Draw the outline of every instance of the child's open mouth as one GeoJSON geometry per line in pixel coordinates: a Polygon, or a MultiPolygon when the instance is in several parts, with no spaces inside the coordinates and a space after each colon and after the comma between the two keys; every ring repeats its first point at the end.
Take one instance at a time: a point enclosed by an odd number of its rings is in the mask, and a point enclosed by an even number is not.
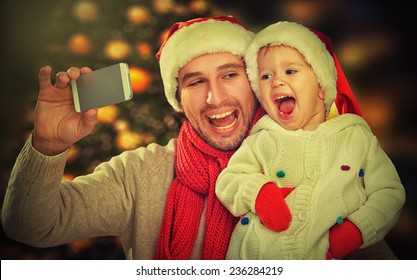
{"type": "Polygon", "coordinates": [[[290,96],[281,96],[277,98],[274,101],[277,107],[278,111],[280,117],[284,118],[291,114],[293,111],[295,107],[295,98],[294,98],[290,96]]]}

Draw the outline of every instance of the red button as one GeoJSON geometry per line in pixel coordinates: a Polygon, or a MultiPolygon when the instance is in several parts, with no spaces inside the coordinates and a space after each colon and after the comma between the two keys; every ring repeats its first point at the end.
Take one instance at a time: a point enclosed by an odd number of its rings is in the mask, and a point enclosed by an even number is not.
{"type": "Polygon", "coordinates": [[[341,169],[345,171],[350,170],[350,166],[346,165],[342,165],[341,168],[341,169]]]}

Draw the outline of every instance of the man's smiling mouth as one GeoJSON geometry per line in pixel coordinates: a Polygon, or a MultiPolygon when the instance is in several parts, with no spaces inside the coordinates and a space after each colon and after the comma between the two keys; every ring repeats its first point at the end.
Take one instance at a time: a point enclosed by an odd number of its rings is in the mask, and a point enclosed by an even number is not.
{"type": "Polygon", "coordinates": [[[224,130],[232,128],[236,123],[237,121],[237,117],[236,110],[232,110],[232,111],[225,112],[220,114],[216,114],[210,115],[207,116],[211,125],[215,127],[217,129],[224,130]]]}

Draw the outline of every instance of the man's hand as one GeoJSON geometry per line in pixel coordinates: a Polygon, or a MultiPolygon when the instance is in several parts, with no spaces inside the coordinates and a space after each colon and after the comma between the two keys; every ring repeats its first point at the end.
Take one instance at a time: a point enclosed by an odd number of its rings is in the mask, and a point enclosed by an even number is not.
{"type": "Polygon", "coordinates": [[[82,113],[77,113],[74,108],[71,86],[70,81],[78,78],[81,74],[85,74],[93,71],[89,68],[85,67],[80,69],[73,67],[66,72],[59,72],[56,76],[55,86],[51,83],[51,77],[52,67],[46,66],[40,69],[39,76],[39,83],[40,87],[39,94],[35,111],[34,126],[33,145],[36,150],[45,155],[55,155],[64,151],[73,144],[92,132],[97,122],[97,109],[92,109],[82,113]]]}

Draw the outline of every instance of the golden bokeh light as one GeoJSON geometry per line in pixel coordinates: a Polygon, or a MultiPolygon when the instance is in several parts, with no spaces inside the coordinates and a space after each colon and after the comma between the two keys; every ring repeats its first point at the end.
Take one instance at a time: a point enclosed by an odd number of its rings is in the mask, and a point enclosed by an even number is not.
{"type": "Polygon", "coordinates": [[[130,54],[131,52],[131,48],[130,44],[123,40],[117,39],[116,40],[112,40],[107,43],[104,48],[104,54],[108,59],[115,60],[123,60],[127,58],[130,54]]]}
{"type": "Polygon", "coordinates": [[[98,8],[96,3],[92,1],[78,1],[78,2],[74,4],[73,10],[73,14],[76,19],[82,22],[91,22],[96,20],[98,16],[98,8]]]}
{"type": "Polygon", "coordinates": [[[116,120],[119,113],[119,111],[116,105],[110,105],[98,109],[98,122],[108,124],[114,123],[116,120]]]}
{"type": "Polygon", "coordinates": [[[142,24],[148,22],[150,18],[150,14],[148,10],[148,9],[140,5],[133,5],[126,10],[126,16],[128,20],[131,24],[136,25],[142,24]]]}
{"type": "Polygon", "coordinates": [[[80,33],[76,33],[69,38],[68,45],[69,49],[75,54],[82,55],[88,54],[91,51],[92,45],[90,40],[89,37],[84,34],[80,33]]]}
{"type": "Polygon", "coordinates": [[[149,43],[144,42],[140,42],[136,44],[136,49],[138,53],[141,58],[146,59],[152,56],[153,52],[151,47],[149,43]]]}
{"type": "Polygon", "coordinates": [[[136,66],[131,66],[130,69],[130,76],[132,87],[133,92],[136,93],[141,93],[143,92],[148,88],[152,81],[152,77],[150,73],[144,69],[136,66]]]}

